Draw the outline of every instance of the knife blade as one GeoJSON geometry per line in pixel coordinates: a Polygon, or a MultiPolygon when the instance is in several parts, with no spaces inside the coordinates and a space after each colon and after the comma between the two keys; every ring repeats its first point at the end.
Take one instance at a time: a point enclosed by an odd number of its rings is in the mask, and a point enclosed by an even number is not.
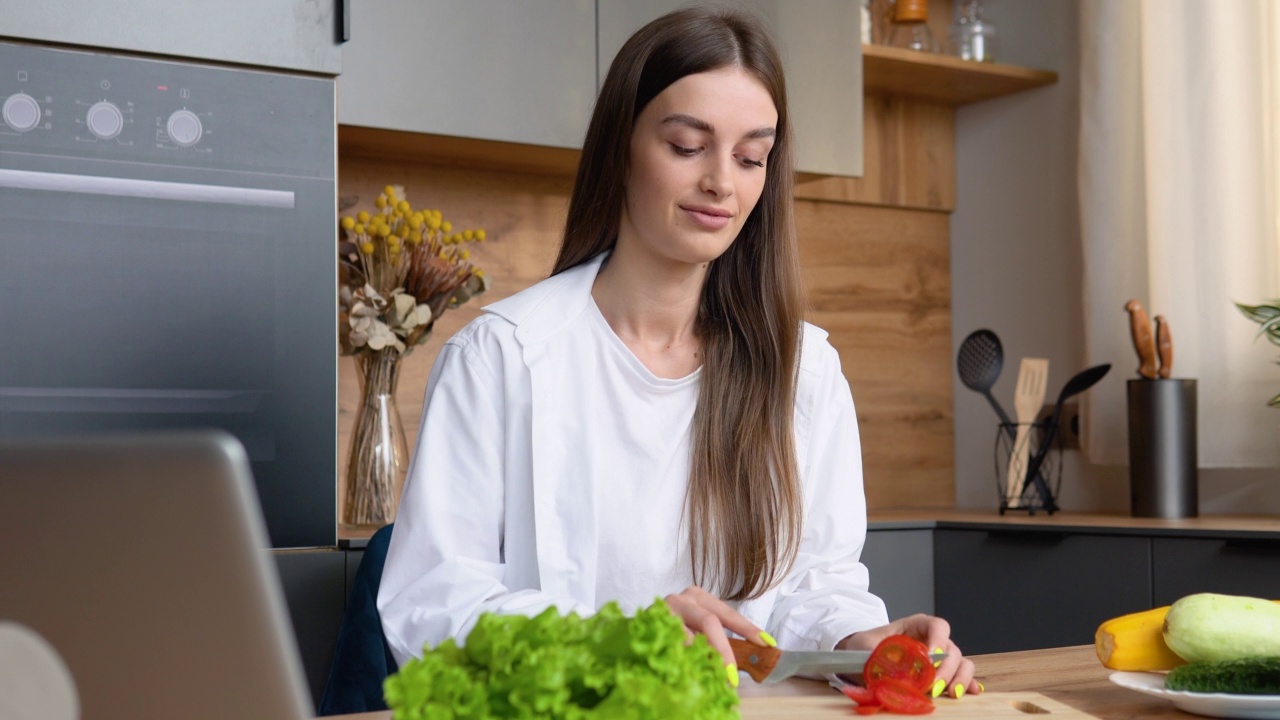
{"type": "MultiPolygon", "coordinates": [[[[785,651],[774,648],[762,647],[737,638],[730,638],[729,642],[734,652],[735,660],[740,670],[744,671],[759,684],[773,684],[797,674],[820,675],[831,673],[848,674],[857,674],[862,672],[872,651],[861,650],[811,651],[785,651]]],[[[945,653],[933,653],[930,658],[936,662],[945,657],[945,653]]]]}

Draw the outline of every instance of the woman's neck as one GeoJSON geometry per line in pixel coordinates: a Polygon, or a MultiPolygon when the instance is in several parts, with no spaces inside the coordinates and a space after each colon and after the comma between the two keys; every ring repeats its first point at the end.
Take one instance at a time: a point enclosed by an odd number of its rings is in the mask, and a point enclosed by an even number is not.
{"type": "Polygon", "coordinates": [[[702,365],[701,343],[696,333],[696,318],[708,266],[664,261],[634,250],[628,244],[618,243],[593,284],[592,295],[603,316],[615,333],[654,375],[665,378],[680,378],[686,376],[702,365]]]}

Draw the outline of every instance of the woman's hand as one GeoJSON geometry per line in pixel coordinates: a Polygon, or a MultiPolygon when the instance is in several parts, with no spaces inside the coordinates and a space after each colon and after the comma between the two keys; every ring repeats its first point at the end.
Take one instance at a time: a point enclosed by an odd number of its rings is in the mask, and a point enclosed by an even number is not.
{"type": "Polygon", "coordinates": [[[975,666],[971,660],[964,658],[958,646],[951,640],[949,623],[942,618],[921,614],[917,614],[892,622],[887,625],[850,635],[837,644],[837,649],[874,649],[879,642],[892,635],[903,634],[924,642],[931,653],[940,650],[948,655],[937,668],[933,697],[944,694],[958,698],[967,692],[980,693],[984,691],[983,685],[974,679],[975,666]]]}
{"type": "Polygon", "coordinates": [[[761,646],[776,647],[776,642],[769,634],[753,624],[726,603],[697,586],[691,586],[684,591],[666,596],[664,600],[674,613],[683,619],[686,631],[691,639],[696,632],[705,635],[709,643],[723,656],[729,683],[736,688],[739,683],[739,676],[734,654],[728,640],[725,630],[731,630],[753,643],[761,646]]]}

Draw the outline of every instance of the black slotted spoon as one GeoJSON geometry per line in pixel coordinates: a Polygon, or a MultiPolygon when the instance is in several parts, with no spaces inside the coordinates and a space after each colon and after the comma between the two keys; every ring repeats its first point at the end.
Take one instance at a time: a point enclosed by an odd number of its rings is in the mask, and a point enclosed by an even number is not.
{"type": "Polygon", "coordinates": [[[1001,341],[995,333],[988,329],[979,329],[969,334],[962,343],[957,353],[957,367],[959,376],[966,387],[984,396],[993,408],[1010,437],[1014,437],[1015,429],[1009,417],[1003,408],[990,392],[1001,374],[1003,363],[1003,351],[1001,341]]]}

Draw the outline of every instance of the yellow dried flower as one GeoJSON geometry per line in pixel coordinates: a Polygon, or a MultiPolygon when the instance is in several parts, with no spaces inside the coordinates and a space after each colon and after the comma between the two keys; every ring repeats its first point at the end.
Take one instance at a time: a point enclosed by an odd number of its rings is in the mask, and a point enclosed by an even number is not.
{"type": "Polygon", "coordinates": [[[349,216],[347,216],[342,218],[341,222],[341,226],[344,230],[351,231],[355,226],[355,219],[349,216]]]}

